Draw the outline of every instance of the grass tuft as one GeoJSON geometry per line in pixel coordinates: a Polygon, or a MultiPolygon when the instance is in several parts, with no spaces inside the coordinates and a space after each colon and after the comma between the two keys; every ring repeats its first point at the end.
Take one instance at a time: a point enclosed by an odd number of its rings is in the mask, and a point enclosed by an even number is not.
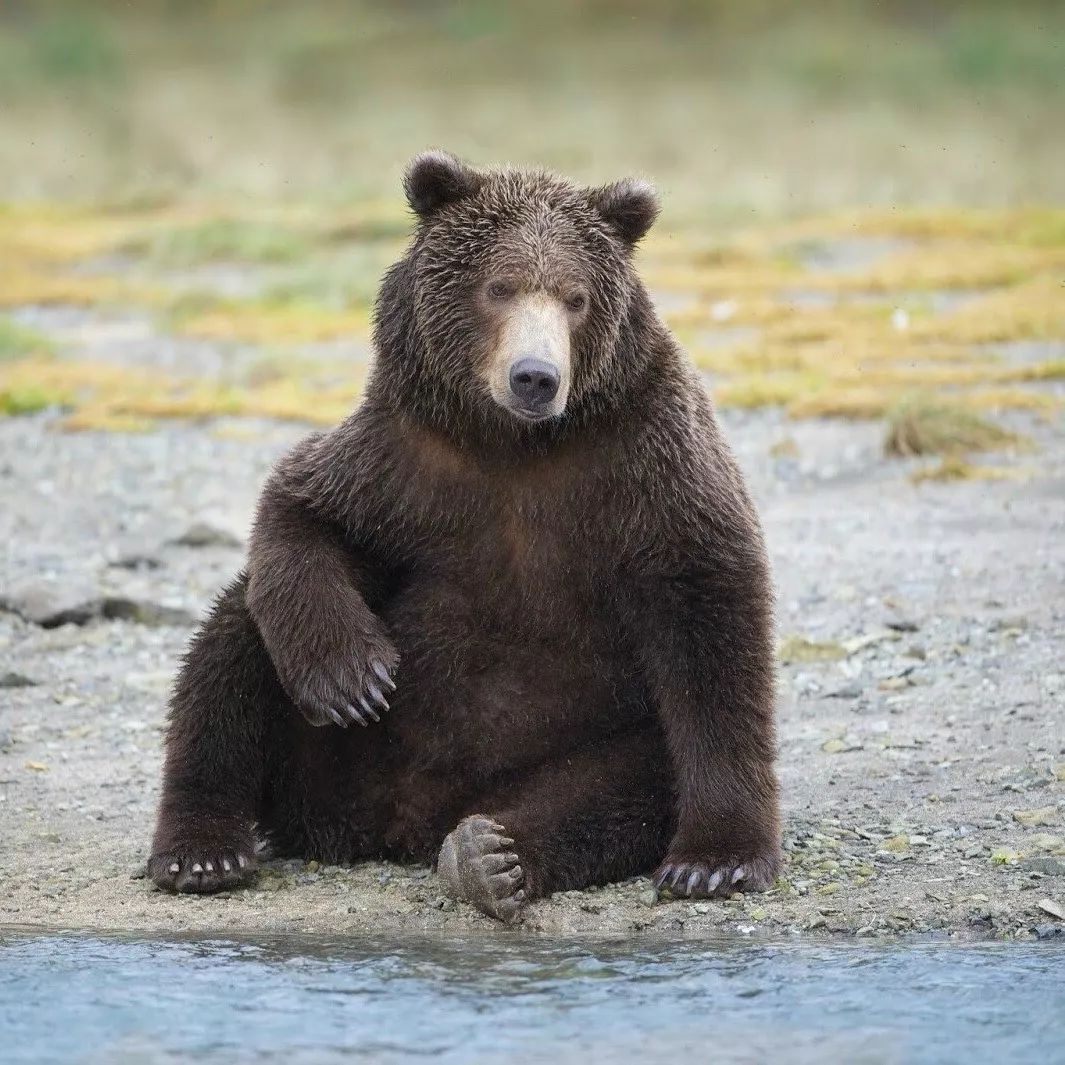
{"type": "Polygon", "coordinates": [[[978,414],[959,405],[932,398],[917,397],[906,399],[890,411],[884,445],[885,453],[891,456],[908,457],[936,454],[954,457],[976,451],[986,451],[1025,444],[1024,439],[978,414]]]}

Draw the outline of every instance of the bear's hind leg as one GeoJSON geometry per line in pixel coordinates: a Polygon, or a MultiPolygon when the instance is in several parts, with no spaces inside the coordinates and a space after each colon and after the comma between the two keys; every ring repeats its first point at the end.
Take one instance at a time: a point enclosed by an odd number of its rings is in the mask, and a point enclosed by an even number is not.
{"type": "Polygon", "coordinates": [[[208,893],[240,886],[249,878],[255,866],[255,842],[252,832],[262,798],[265,759],[264,742],[266,707],[285,698],[268,656],[244,604],[244,582],[240,579],[224,592],[191,643],[172,696],[161,800],[147,873],[158,887],[177,892],[208,893]]]}
{"type": "Polygon", "coordinates": [[[438,859],[438,872],[453,894],[506,923],[516,920],[528,900],[558,891],[608,883],[651,870],[666,852],[675,823],[675,795],[666,747],[659,731],[653,728],[584,748],[537,770],[477,804],[478,809],[463,819],[445,840],[438,859]]]}

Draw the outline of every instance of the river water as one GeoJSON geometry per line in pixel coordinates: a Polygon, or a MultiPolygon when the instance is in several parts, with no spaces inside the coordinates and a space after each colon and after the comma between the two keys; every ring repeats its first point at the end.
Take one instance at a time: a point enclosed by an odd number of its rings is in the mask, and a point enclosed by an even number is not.
{"type": "Polygon", "coordinates": [[[661,942],[547,942],[504,932],[468,939],[430,937],[170,940],[0,929],[0,1061],[5,1063],[100,1062],[352,1062],[516,1065],[523,1062],[575,1063],[830,1062],[867,1063],[1065,1063],[1065,943],[932,945],[661,942]]]}

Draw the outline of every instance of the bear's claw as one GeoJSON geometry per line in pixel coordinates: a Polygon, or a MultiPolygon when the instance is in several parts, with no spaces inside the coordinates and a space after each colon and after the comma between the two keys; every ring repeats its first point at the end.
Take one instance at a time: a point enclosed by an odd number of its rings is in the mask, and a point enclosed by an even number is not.
{"type": "Polygon", "coordinates": [[[337,677],[328,671],[318,678],[313,689],[307,685],[295,696],[295,700],[311,723],[318,726],[334,723],[345,730],[351,722],[367,728],[370,720],[378,723],[381,719],[379,711],[388,711],[390,706],[381,685],[394,692],[396,685],[384,660],[372,657],[364,670],[345,670],[343,676],[337,677]],[[355,695],[347,694],[354,689],[355,695]]]}
{"type": "Polygon", "coordinates": [[[525,874],[516,854],[507,850],[515,841],[504,835],[504,827],[482,815],[473,815],[464,819],[445,839],[438,858],[437,870],[454,896],[470,903],[488,915],[509,924],[517,920],[526,901],[525,874]]]}
{"type": "Polygon", "coordinates": [[[775,880],[775,863],[766,857],[755,857],[741,860],[737,858],[707,861],[666,861],[657,870],[653,880],[656,890],[667,890],[674,898],[728,897],[737,891],[750,892],[766,891],[775,880]]]}
{"type": "Polygon", "coordinates": [[[148,861],[148,874],[158,887],[171,892],[204,894],[233,889],[244,885],[255,871],[256,865],[254,854],[240,847],[192,844],[172,848],[168,851],[153,855],[148,861]]]}

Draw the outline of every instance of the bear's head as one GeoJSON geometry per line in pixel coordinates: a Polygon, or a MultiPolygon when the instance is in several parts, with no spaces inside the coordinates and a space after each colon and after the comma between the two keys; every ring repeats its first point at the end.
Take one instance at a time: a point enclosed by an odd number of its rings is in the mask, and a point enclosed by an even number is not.
{"type": "Polygon", "coordinates": [[[632,250],[654,222],[659,205],[653,188],[635,179],[587,190],[542,171],[479,171],[448,154],[434,151],[416,156],[405,174],[405,192],[419,223],[407,255],[389,272],[381,291],[376,314],[381,386],[396,389],[435,422],[478,421],[482,428],[526,434],[547,431],[604,405],[638,360],[631,322],[634,313],[649,316],[649,305],[632,267],[632,250]]]}

